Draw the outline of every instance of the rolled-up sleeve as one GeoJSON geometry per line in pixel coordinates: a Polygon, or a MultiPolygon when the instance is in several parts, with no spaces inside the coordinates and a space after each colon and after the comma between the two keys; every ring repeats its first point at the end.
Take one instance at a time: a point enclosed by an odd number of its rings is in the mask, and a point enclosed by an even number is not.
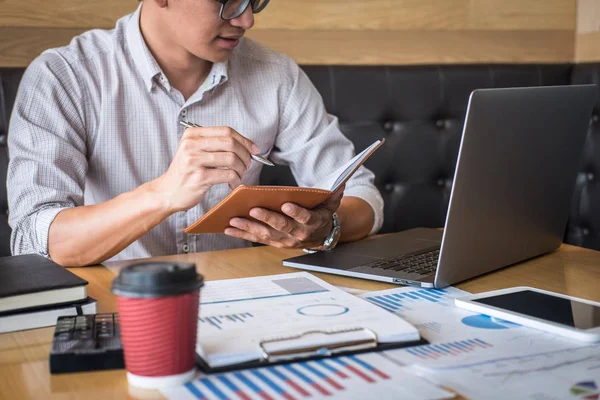
{"type": "Polygon", "coordinates": [[[84,108],[85,98],[76,76],[66,61],[56,53],[46,52],[31,63],[22,79],[9,125],[8,146],[10,158],[7,175],[7,188],[9,211],[9,223],[12,229],[11,250],[13,255],[35,253],[48,256],[48,234],[50,226],[59,212],[67,208],[83,205],[83,194],[87,169],[84,108]]]}
{"type": "MultiPolygon", "coordinates": [[[[356,154],[352,143],[340,130],[337,118],[327,113],[322,98],[305,73],[290,58],[289,67],[292,72],[288,90],[282,94],[283,107],[275,149],[271,156],[277,163],[288,164],[299,185],[309,187],[351,159],[356,154]]],[[[347,182],[344,196],[352,196],[360,198],[367,202],[373,209],[375,218],[370,234],[377,232],[383,224],[383,199],[374,184],[374,174],[362,165],[347,182]]]]}

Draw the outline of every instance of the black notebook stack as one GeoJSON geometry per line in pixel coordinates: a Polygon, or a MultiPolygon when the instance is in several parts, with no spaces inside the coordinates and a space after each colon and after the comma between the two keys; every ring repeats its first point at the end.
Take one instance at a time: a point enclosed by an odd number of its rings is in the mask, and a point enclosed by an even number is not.
{"type": "Polygon", "coordinates": [[[65,315],[92,314],[97,313],[97,306],[96,301],[87,295],[87,282],[61,266],[48,259],[38,255],[31,254],[9,257],[0,257],[0,333],[55,325],[58,317],[65,315]]]}

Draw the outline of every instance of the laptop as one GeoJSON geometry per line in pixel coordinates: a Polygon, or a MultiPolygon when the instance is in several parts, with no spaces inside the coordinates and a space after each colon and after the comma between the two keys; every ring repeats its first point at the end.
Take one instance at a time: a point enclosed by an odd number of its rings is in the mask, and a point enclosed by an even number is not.
{"type": "Polygon", "coordinates": [[[339,245],[330,251],[304,255],[284,260],[283,265],[302,269],[407,285],[441,288],[552,251],[561,245],[567,222],[572,197],[589,121],[597,93],[596,85],[487,89],[474,90],[470,95],[444,230],[418,228],[339,245]]]}

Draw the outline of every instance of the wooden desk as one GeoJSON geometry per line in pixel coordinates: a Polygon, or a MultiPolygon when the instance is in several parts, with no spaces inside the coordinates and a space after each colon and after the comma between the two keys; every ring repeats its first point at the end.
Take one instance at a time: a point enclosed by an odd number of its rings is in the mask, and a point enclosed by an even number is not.
{"type": "MultiPolygon", "coordinates": [[[[61,399],[82,398],[87,399],[162,398],[158,392],[133,390],[128,387],[124,370],[51,376],[48,367],[48,356],[54,327],[33,330],[0,335],[0,399],[47,398],[61,399]]],[[[527,285],[593,300],[600,301],[600,253],[564,244],[560,249],[550,254],[462,283],[457,287],[473,293],[519,285],[527,285]]],[[[176,260],[196,263],[199,272],[209,280],[256,276],[299,271],[281,265],[281,259],[300,254],[297,250],[283,250],[270,247],[255,247],[243,249],[154,258],[152,260],[176,260]]],[[[115,300],[110,291],[110,285],[116,271],[129,262],[120,262],[102,266],[72,269],[76,274],[89,281],[89,295],[99,300],[99,312],[116,312],[115,300]]],[[[323,274],[315,274],[333,284],[369,290],[377,290],[395,287],[389,284],[323,274]]]]}

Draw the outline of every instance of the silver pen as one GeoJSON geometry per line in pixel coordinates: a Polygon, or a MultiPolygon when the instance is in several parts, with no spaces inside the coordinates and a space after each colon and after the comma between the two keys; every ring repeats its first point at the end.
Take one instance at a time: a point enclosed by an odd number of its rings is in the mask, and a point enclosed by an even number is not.
{"type": "MultiPolygon", "coordinates": [[[[275,164],[273,163],[264,156],[263,155],[259,155],[251,154],[252,159],[265,165],[270,166],[274,166],[275,164]]],[[[180,120],[179,123],[183,126],[187,128],[197,127],[201,127],[201,126],[191,122],[187,121],[180,120]]]]}

